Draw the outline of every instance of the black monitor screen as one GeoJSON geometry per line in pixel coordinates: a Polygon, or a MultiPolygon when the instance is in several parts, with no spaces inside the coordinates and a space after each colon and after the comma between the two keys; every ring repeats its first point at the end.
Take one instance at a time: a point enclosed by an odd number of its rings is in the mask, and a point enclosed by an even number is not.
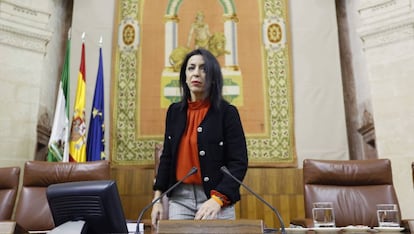
{"type": "Polygon", "coordinates": [[[115,181],[109,180],[92,181],[72,182],[50,185],[47,189],[47,197],[55,225],[56,227],[69,221],[77,221],[81,220],[85,221],[86,229],[86,233],[91,234],[114,233],[128,233],[126,222],[123,211],[122,206],[115,181]]]}

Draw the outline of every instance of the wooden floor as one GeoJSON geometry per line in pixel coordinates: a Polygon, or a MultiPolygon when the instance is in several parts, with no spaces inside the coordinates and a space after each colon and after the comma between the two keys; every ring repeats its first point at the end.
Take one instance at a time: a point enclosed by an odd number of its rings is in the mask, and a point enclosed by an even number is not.
{"type": "MultiPolygon", "coordinates": [[[[249,168],[246,177],[243,182],[262,197],[270,204],[278,209],[283,219],[286,226],[288,226],[291,219],[300,217],[304,217],[304,207],[302,177],[302,170],[295,168],[249,168]]],[[[144,207],[151,202],[153,196],[152,187],[154,176],[154,169],[129,166],[114,166],[112,169],[112,178],[117,181],[117,184],[121,198],[125,215],[127,219],[136,220],[139,214],[144,207]]],[[[246,219],[262,219],[267,227],[280,227],[277,217],[274,212],[248,191],[242,187],[241,192],[242,197],[240,202],[236,203],[236,214],[237,218],[246,219]]],[[[151,208],[145,213],[143,218],[150,218],[151,208]]]]}

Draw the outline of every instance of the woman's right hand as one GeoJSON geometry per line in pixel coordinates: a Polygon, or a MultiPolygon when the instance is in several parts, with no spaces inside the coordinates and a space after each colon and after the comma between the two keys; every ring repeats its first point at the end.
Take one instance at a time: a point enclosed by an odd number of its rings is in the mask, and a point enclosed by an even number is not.
{"type": "Polygon", "coordinates": [[[153,205],[151,215],[151,222],[153,227],[156,228],[158,220],[164,219],[163,218],[163,207],[161,201],[157,202],[153,205]]]}

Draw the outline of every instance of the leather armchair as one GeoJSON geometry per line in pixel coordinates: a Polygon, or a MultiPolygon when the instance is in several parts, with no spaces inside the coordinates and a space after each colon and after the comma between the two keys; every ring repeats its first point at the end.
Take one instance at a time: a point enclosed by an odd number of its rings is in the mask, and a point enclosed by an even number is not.
{"type": "Polygon", "coordinates": [[[0,169],[0,220],[11,220],[16,200],[19,185],[20,171],[20,167],[5,167],[0,169]]]}
{"type": "Polygon", "coordinates": [[[305,210],[305,219],[293,219],[290,224],[313,227],[312,216],[312,202],[325,201],[333,202],[334,208],[336,227],[342,227],[352,225],[364,225],[372,227],[378,226],[376,211],[376,204],[385,203],[391,203],[399,205],[393,183],[391,165],[390,160],[386,159],[354,160],[317,160],[305,159],[303,163],[303,175],[305,210]]]}
{"type": "Polygon", "coordinates": [[[25,163],[23,179],[23,183],[16,210],[16,222],[26,230],[31,231],[44,231],[53,229],[55,227],[46,196],[46,190],[49,185],[53,184],[78,181],[99,180],[106,180],[110,179],[110,166],[108,161],[104,160],[98,161],[80,163],[66,162],[56,162],[30,161],[25,163]]]}
{"type": "MultiPolygon", "coordinates": [[[[402,221],[402,225],[406,230],[410,230],[412,233],[414,229],[414,219],[405,219],[403,220],[402,221]]],[[[411,165],[412,169],[412,180],[414,184],[414,163],[413,161],[411,165]]]]}

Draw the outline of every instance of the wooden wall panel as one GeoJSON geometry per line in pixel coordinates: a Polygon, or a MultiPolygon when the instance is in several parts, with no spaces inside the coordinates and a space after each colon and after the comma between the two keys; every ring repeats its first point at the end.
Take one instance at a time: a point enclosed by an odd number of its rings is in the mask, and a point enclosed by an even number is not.
{"type": "MultiPolygon", "coordinates": [[[[152,187],[154,176],[154,168],[146,168],[130,166],[116,166],[112,168],[111,177],[116,181],[123,206],[124,212],[127,219],[136,220],[138,216],[141,211],[147,204],[151,202],[153,195],[152,191],[152,187]]],[[[150,211],[146,212],[144,218],[150,218],[150,211]]]]}
{"type": "MultiPolygon", "coordinates": [[[[300,217],[304,217],[304,207],[302,177],[302,170],[295,168],[249,168],[246,177],[243,182],[262,197],[280,212],[286,226],[288,226],[291,219],[300,217]]],[[[151,202],[153,195],[152,186],[154,175],[154,169],[135,166],[114,166],[112,169],[112,178],[117,181],[118,188],[126,217],[127,219],[136,220],[139,214],[144,207],[151,202]]],[[[278,219],[271,209],[264,204],[242,186],[241,191],[242,199],[236,205],[236,217],[246,219],[262,219],[267,227],[280,227],[278,219]]],[[[144,219],[150,219],[151,208],[144,215],[144,219]]]]}
{"type": "MultiPolygon", "coordinates": [[[[280,212],[286,226],[289,225],[291,219],[300,217],[304,217],[304,201],[303,194],[302,171],[301,169],[293,168],[249,168],[246,177],[243,182],[245,184],[257,193],[280,212]]],[[[256,219],[262,219],[267,227],[281,227],[275,213],[247,190],[243,188],[241,188],[242,197],[240,202],[239,218],[256,219]]]]}

